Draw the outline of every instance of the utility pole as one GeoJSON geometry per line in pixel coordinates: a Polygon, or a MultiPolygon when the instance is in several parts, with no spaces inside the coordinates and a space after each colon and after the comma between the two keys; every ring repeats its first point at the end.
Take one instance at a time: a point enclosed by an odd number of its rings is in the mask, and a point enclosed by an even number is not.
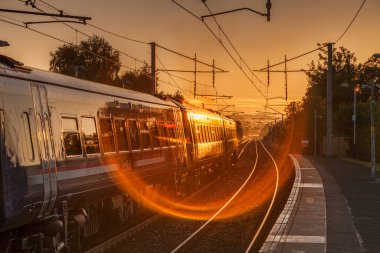
{"type": "Polygon", "coordinates": [[[276,142],[276,134],[277,136],[276,131],[276,127],[277,121],[276,123],[276,118],[274,118],[274,139],[276,142]]]}
{"type": "Polygon", "coordinates": [[[375,144],[375,99],[375,81],[372,81],[371,86],[371,178],[375,180],[376,172],[376,163],[375,144]]]}
{"type": "Polygon", "coordinates": [[[270,83],[270,69],[269,58],[267,61],[267,87],[269,87],[270,83]]]}
{"type": "Polygon", "coordinates": [[[317,127],[316,129],[317,123],[317,111],[318,110],[314,109],[314,149],[313,151],[314,155],[317,155],[317,127]]]}
{"type": "Polygon", "coordinates": [[[288,81],[287,76],[287,58],[285,54],[285,59],[284,63],[286,64],[284,64],[285,68],[285,97],[287,103],[288,95],[288,84],[287,79],[288,81]]]}
{"type": "Polygon", "coordinates": [[[215,89],[215,61],[213,58],[212,71],[212,80],[213,86],[215,89]]]}
{"type": "Polygon", "coordinates": [[[151,86],[150,93],[152,94],[156,94],[157,89],[156,88],[156,46],[155,42],[151,42],[150,45],[151,43],[151,86]]]}
{"type": "Polygon", "coordinates": [[[197,80],[196,82],[197,78],[196,80],[197,76],[197,57],[195,52],[194,63],[194,68],[195,66],[194,73],[194,98],[196,98],[196,90],[197,80]]]}
{"type": "Polygon", "coordinates": [[[328,61],[327,82],[327,156],[330,157],[332,156],[333,136],[332,127],[332,57],[333,43],[329,43],[327,44],[328,48],[328,61]]]}

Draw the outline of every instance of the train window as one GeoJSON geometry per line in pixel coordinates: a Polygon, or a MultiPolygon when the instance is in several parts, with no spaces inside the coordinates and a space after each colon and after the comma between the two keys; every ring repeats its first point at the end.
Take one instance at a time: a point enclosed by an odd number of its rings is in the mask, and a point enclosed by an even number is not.
{"type": "Polygon", "coordinates": [[[91,117],[82,117],[82,128],[84,147],[87,155],[88,154],[95,154],[100,152],[97,131],[96,129],[95,118],[91,117]]]}
{"type": "Polygon", "coordinates": [[[206,138],[206,140],[204,141],[209,142],[210,141],[209,132],[209,127],[208,126],[204,126],[206,138]]]}
{"type": "Polygon", "coordinates": [[[151,148],[150,138],[149,136],[149,132],[147,124],[147,122],[140,122],[140,131],[142,143],[142,148],[144,149],[151,148]]]}
{"type": "Polygon", "coordinates": [[[202,142],[201,135],[201,131],[200,126],[197,125],[195,128],[196,129],[196,133],[197,143],[201,143],[202,142]]]}
{"type": "Polygon", "coordinates": [[[173,122],[174,120],[174,111],[171,109],[170,108],[167,112],[167,121],[169,121],[173,122]]]}
{"type": "Polygon", "coordinates": [[[132,150],[136,150],[140,149],[139,131],[138,128],[136,120],[129,120],[128,123],[130,136],[131,146],[132,150]]]}
{"type": "Polygon", "coordinates": [[[115,148],[114,135],[112,127],[112,120],[110,119],[100,119],[99,122],[100,130],[101,134],[101,138],[103,147],[103,152],[106,153],[111,152],[115,152],[115,148]]]}
{"type": "Polygon", "coordinates": [[[162,124],[163,124],[162,122],[158,122],[157,125],[158,129],[158,133],[159,137],[158,137],[161,143],[161,146],[166,146],[166,144],[164,134],[164,128],[162,124]]]}
{"type": "Polygon", "coordinates": [[[174,126],[175,127],[173,123],[169,122],[168,124],[167,122],[167,130],[169,141],[169,145],[171,146],[176,144],[175,141],[175,130],[174,126]]]}
{"type": "Polygon", "coordinates": [[[29,116],[27,112],[24,112],[22,115],[23,124],[25,141],[27,145],[26,146],[28,156],[29,160],[33,161],[35,158],[34,150],[33,145],[32,137],[31,132],[30,121],[29,116]]]}
{"type": "Polygon", "coordinates": [[[158,129],[156,122],[152,122],[150,126],[149,130],[152,140],[152,145],[155,149],[155,147],[160,147],[160,145],[158,129]]]}
{"type": "Polygon", "coordinates": [[[203,137],[202,128],[199,124],[197,127],[198,131],[198,137],[199,135],[198,142],[201,143],[203,142],[203,137]]]}
{"type": "Polygon", "coordinates": [[[202,141],[203,143],[207,142],[207,138],[205,126],[202,125],[201,127],[202,137],[202,141]]]}
{"type": "Polygon", "coordinates": [[[60,120],[62,120],[62,127],[63,135],[64,147],[66,156],[75,156],[82,155],[82,151],[80,137],[78,128],[77,119],[75,118],[66,118],[64,117],[60,120]]]}
{"type": "Polygon", "coordinates": [[[127,136],[127,131],[125,125],[125,121],[123,120],[115,120],[115,127],[117,140],[118,146],[118,150],[121,151],[125,151],[129,150],[129,148],[127,136]]]}
{"type": "Polygon", "coordinates": [[[202,141],[202,143],[208,142],[207,141],[206,135],[205,126],[201,126],[202,141]]]}

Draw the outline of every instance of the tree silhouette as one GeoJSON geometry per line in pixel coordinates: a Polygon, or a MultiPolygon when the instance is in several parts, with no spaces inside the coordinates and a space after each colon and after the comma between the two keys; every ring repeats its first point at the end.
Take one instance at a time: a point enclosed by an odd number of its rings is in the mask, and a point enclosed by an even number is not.
{"type": "Polygon", "coordinates": [[[151,81],[150,68],[148,64],[144,64],[141,68],[135,71],[127,71],[122,74],[119,81],[118,82],[118,86],[129,89],[146,93],[150,93],[152,89],[151,88],[152,83],[151,81]]]}
{"type": "Polygon", "coordinates": [[[78,46],[70,45],[64,45],[58,48],[55,52],[51,52],[50,70],[59,73],[72,76],[77,76],[84,79],[109,84],[115,84],[116,80],[118,80],[118,75],[121,65],[119,52],[112,47],[105,39],[93,34],[92,37],[80,42],[78,46]]]}

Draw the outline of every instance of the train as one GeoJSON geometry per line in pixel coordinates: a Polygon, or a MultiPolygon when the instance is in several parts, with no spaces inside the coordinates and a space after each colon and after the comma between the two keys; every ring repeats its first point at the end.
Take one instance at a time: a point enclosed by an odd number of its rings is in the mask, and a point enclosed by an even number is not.
{"type": "Polygon", "coordinates": [[[118,183],[118,177],[139,179],[147,186],[161,184],[180,197],[195,191],[214,178],[228,165],[235,162],[238,143],[235,121],[216,112],[171,100],[164,100],[152,95],[93,82],[25,66],[12,58],[0,55],[0,248],[0,252],[78,252],[82,250],[81,241],[99,232],[102,220],[116,210],[121,221],[129,220],[139,205],[138,201],[118,183]]]}

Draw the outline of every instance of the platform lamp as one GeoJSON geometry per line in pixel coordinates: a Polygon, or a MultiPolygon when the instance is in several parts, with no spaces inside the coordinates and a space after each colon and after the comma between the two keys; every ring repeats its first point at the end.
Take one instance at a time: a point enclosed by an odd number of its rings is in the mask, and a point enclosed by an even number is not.
{"type": "Polygon", "coordinates": [[[0,47],[4,47],[9,46],[9,43],[6,41],[0,40],[0,47]]]}

